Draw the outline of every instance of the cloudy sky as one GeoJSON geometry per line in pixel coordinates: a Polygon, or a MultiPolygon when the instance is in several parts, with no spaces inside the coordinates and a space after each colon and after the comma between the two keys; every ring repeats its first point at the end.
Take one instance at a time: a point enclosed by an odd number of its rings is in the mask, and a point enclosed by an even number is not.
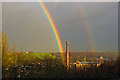
{"type": "MultiPolygon", "coordinates": [[[[104,3],[96,2],[97,3],[87,2],[56,2],[45,2],[44,4],[49,12],[54,21],[59,32],[63,47],[65,50],[65,43],[66,41],[70,41],[70,51],[91,51],[91,46],[90,39],[87,32],[86,25],[86,23],[90,27],[89,29],[91,35],[92,33],[91,40],[92,40],[96,50],[99,51],[114,51],[118,49],[118,4],[114,2],[108,3],[109,2],[104,3]]],[[[22,50],[25,51],[29,50],[43,52],[57,52],[58,50],[57,45],[49,24],[41,8],[39,3],[37,2],[13,2],[15,3],[9,2],[3,2],[2,5],[2,28],[3,32],[7,33],[11,45],[15,43],[18,50],[22,50]]]]}

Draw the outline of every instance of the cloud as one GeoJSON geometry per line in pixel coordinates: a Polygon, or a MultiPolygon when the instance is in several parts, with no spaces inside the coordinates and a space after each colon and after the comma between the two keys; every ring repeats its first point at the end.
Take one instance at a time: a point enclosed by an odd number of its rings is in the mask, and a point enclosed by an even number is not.
{"type": "MultiPolygon", "coordinates": [[[[80,9],[81,5],[84,10],[86,14],[87,20],[89,23],[91,31],[93,34],[93,39],[95,40],[96,48],[99,50],[103,50],[103,51],[109,48],[109,49],[114,50],[117,48],[117,27],[118,29],[117,22],[117,3],[71,3],[67,2],[69,3],[59,3],[55,5],[55,3],[44,3],[47,9],[50,13],[55,23],[62,41],[63,46],[65,49],[65,45],[64,47],[66,41],[70,41],[70,50],[73,51],[87,50],[90,51],[90,45],[88,35],[85,28],[84,21],[81,14],[80,9]],[[104,48],[101,47],[105,46],[104,47],[104,48]]],[[[10,40],[10,43],[16,43],[16,44],[19,50],[20,49],[26,50],[33,49],[34,51],[49,52],[54,52],[58,51],[58,49],[54,36],[52,32],[49,24],[39,4],[40,3],[22,3],[18,2],[20,3],[3,3],[3,31],[7,32],[8,35],[10,40]]]]}

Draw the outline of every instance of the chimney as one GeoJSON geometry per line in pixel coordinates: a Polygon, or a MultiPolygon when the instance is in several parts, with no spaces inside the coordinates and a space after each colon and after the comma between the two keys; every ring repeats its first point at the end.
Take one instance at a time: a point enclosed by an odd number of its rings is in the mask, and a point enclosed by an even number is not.
{"type": "Polygon", "coordinates": [[[69,68],[69,42],[67,40],[66,45],[66,64],[68,70],[69,68]]]}

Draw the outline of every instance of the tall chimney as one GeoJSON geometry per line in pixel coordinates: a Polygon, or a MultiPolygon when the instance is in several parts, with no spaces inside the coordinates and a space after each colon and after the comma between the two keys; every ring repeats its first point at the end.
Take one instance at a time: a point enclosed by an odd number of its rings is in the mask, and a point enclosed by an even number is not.
{"type": "Polygon", "coordinates": [[[68,70],[69,68],[69,42],[67,40],[66,45],[66,64],[68,70]]]}

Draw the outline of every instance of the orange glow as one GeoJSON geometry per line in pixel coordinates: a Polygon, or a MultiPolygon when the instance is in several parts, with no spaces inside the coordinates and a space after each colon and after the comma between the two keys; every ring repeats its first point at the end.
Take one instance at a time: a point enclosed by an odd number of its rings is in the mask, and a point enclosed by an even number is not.
{"type": "Polygon", "coordinates": [[[69,42],[67,40],[66,45],[67,49],[66,47],[66,52],[67,62],[66,60],[67,65],[67,69],[69,69],[69,42]]]}

